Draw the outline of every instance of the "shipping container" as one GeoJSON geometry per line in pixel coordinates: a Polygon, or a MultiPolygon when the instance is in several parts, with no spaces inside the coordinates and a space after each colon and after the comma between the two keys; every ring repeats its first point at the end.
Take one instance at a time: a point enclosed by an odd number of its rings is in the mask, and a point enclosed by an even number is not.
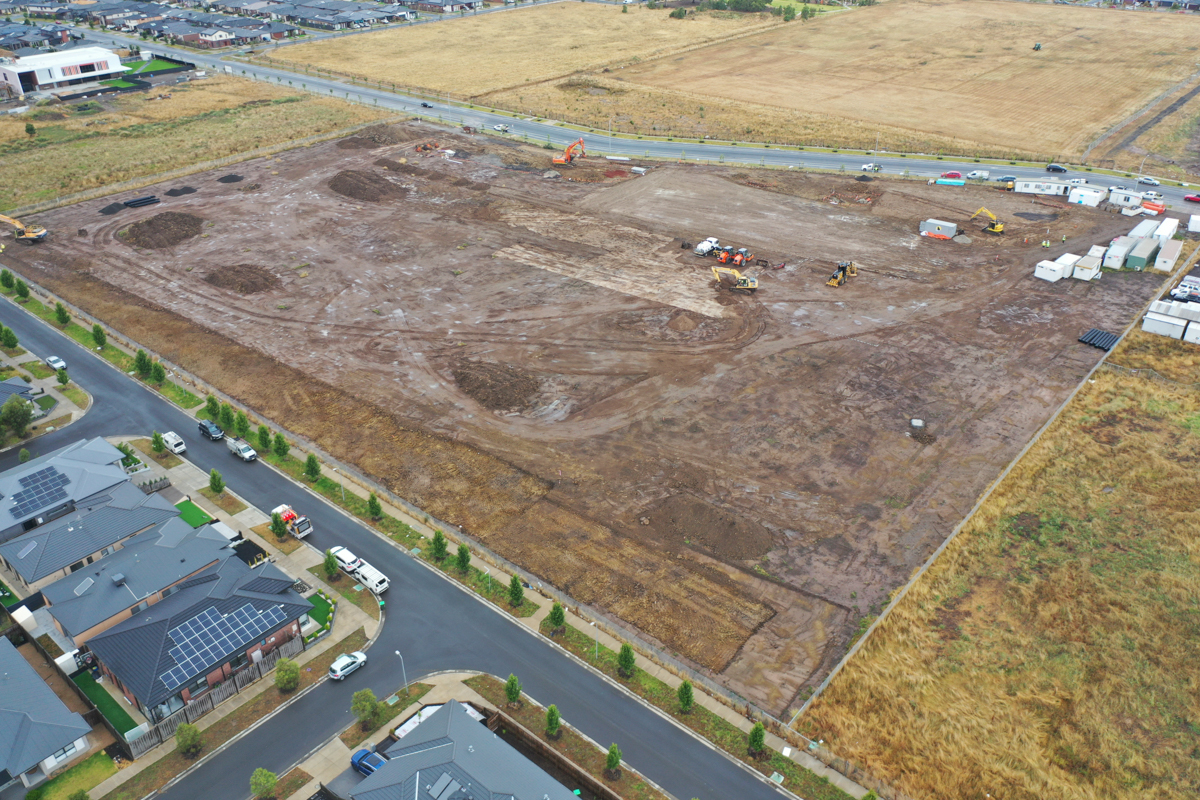
{"type": "Polygon", "coordinates": [[[1072,268],[1066,266],[1052,261],[1041,261],[1035,267],[1034,277],[1053,283],[1061,280],[1071,274],[1072,268]]]}
{"type": "Polygon", "coordinates": [[[1084,256],[1077,261],[1073,268],[1072,277],[1081,280],[1092,280],[1098,278],[1101,273],[1101,259],[1096,256],[1084,256]]]}
{"type": "Polygon", "coordinates": [[[1031,194],[1064,196],[1068,195],[1073,186],[1070,182],[1043,179],[1033,180],[1023,179],[1015,181],[1014,191],[1018,193],[1027,193],[1031,194]]]}
{"type": "Polygon", "coordinates": [[[955,223],[932,219],[928,219],[921,222],[919,226],[920,235],[929,236],[936,238],[951,238],[957,235],[958,231],[958,227],[955,223]]]}
{"type": "Polygon", "coordinates": [[[1079,204],[1091,207],[1096,207],[1107,198],[1107,190],[1080,186],[1076,186],[1070,189],[1068,196],[1068,202],[1074,204],[1079,204]]]}
{"type": "Polygon", "coordinates": [[[1196,322],[1190,322],[1183,335],[1182,340],[1189,343],[1200,344],[1200,323],[1196,322]]]}
{"type": "Polygon", "coordinates": [[[1137,241],[1124,236],[1120,236],[1115,239],[1109,247],[1103,261],[1103,267],[1111,269],[1119,269],[1123,268],[1126,258],[1137,241]]]}
{"type": "Polygon", "coordinates": [[[1175,268],[1182,251],[1183,241],[1171,239],[1164,242],[1160,251],[1154,263],[1154,270],[1164,272],[1172,272],[1175,268]]]}
{"type": "Polygon", "coordinates": [[[1175,339],[1181,339],[1188,324],[1187,320],[1156,313],[1150,312],[1144,317],[1142,330],[1175,339]]]}
{"type": "Polygon", "coordinates": [[[1139,240],[1126,258],[1126,267],[1138,271],[1143,271],[1154,264],[1154,260],[1160,246],[1159,240],[1152,238],[1139,240]]]}
{"type": "Polygon", "coordinates": [[[1135,225],[1128,235],[1131,238],[1140,239],[1150,237],[1154,235],[1160,224],[1158,221],[1146,219],[1135,225]]]}
{"type": "Polygon", "coordinates": [[[1143,200],[1143,195],[1138,192],[1112,190],[1109,194],[1108,202],[1125,207],[1141,207],[1143,200]]]}
{"type": "Polygon", "coordinates": [[[1162,221],[1155,232],[1154,237],[1164,242],[1172,239],[1178,231],[1180,220],[1176,218],[1169,218],[1162,221]]]}

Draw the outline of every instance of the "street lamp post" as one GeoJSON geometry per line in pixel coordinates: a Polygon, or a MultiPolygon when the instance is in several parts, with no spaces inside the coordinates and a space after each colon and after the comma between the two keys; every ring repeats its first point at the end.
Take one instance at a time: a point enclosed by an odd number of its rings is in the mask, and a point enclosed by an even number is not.
{"type": "Polygon", "coordinates": [[[595,622],[588,623],[593,627],[594,631],[595,641],[595,659],[598,663],[598,629],[596,629],[595,622]]]}
{"type": "Polygon", "coordinates": [[[490,573],[490,567],[482,567],[487,577],[488,594],[490,595],[491,588],[490,573]]]}
{"type": "Polygon", "coordinates": [[[404,678],[405,690],[406,696],[410,695],[409,694],[409,686],[406,675],[406,671],[403,657],[399,650],[396,650],[395,653],[400,658],[402,667],[402,674],[404,678]]]}
{"type": "Polygon", "coordinates": [[[341,493],[343,507],[345,505],[344,482],[344,477],[340,471],[337,467],[333,467],[334,471],[339,475],[339,479],[341,487],[341,493]]]}
{"type": "Polygon", "coordinates": [[[1148,157],[1148,153],[1143,159],[1143,160],[1139,166],[1139,182],[1143,174],[1143,170],[1145,161],[1148,157]]]}

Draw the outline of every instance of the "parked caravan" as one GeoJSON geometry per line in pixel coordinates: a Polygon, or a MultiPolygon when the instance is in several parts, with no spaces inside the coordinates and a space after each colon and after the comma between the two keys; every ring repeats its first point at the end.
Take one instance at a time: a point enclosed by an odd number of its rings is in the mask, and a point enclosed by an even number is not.
{"type": "Polygon", "coordinates": [[[1101,273],[1101,258],[1094,256],[1084,256],[1077,261],[1073,268],[1072,277],[1079,280],[1092,280],[1098,278],[1101,273]]]}
{"type": "Polygon", "coordinates": [[[1130,252],[1138,241],[1124,236],[1120,236],[1115,239],[1109,247],[1107,252],[1103,261],[1103,267],[1111,269],[1120,269],[1124,267],[1126,259],[1130,252]]]}
{"type": "Polygon", "coordinates": [[[1074,188],[1072,184],[1066,181],[1060,181],[1040,179],[1041,180],[1018,179],[1014,185],[1014,191],[1018,193],[1025,193],[1041,195],[1067,196],[1072,188],[1074,188]]]}
{"type": "Polygon", "coordinates": [[[1143,202],[1143,195],[1139,192],[1112,189],[1109,193],[1108,202],[1123,207],[1140,207],[1143,202]]]}
{"type": "Polygon", "coordinates": [[[1195,344],[1200,344],[1200,323],[1194,322],[1190,322],[1182,337],[1183,341],[1195,344]]]}

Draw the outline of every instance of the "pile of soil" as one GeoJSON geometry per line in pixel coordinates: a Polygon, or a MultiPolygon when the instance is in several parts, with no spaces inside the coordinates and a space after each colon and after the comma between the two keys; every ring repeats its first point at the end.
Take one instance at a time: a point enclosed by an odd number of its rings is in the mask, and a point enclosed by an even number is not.
{"type": "Polygon", "coordinates": [[[241,264],[219,268],[209,273],[203,278],[204,281],[219,288],[229,289],[242,295],[248,295],[268,291],[277,287],[282,283],[278,277],[260,266],[249,264],[241,264]]]}
{"type": "Polygon", "coordinates": [[[236,174],[230,174],[217,179],[217,182],[225,184],[229,184],[243,181],[244,177],[236,174]]]}
{"type": "Polygon", "coordinates": [[[407,194],[407,189],[396,185],[383,176],[363,171],[342,171],[333,177],[328,184],[331,190],[344,196],[357,200],[374,202],[403,197],[407,194]]]}
{"type": "Polygon", "coordinates": [[[99,210],[99,213],[106,216],[113,215],[127,208],[121,203],[112,203],[99,210]]]}
{"type": "Polygon", "coordinates": [[[428,174],[427,170],[406,163],[402,163],[389,159],[378,159],[374,165],[396,172],[420,177],[428,174]]]}
{"type": "Polygon", "coordinates": [[[135,223],[122,231],[122,240],[132,246],[150,249],[159,249],[175,246],[201,233],[204,220],[192,214],[177,212],[164,212],[135,223]]]}
{"type": "Polygon", "coordinates": [[[191,194],[197,191],[195,188],[188,186],[174,188],[166,191],[165,194],[170,197],[176,197],[191,194]]]}
{"type": "Polygon", "coordinates": [[[644,515],[656,532],[666,536],[675,544],[703,548],[722,560],[741,561],[759,558],[767,553],[772,547],[771,533],[760,524],[722,508],[715,506],[689,494],[679,494],[669,497],[644,515]]]}
{"type": "Polygon", "coordinates": [[[379,125],[364,129],[359,135],[341,140],[335,145],[340,149],[370,149],[383,146],[396,145],[406,140],[403,135],[408,131],[399,131],[387,126],[379,125]]]}
{"type": "Polygon", "coordinates": [[[451,371],[455,381],[466,394],[491,410],[508,410],[526,407],[540,388],[540,382],[535,378],[511,366],[488,362],[464,361],[456,364],[451,371]]]}

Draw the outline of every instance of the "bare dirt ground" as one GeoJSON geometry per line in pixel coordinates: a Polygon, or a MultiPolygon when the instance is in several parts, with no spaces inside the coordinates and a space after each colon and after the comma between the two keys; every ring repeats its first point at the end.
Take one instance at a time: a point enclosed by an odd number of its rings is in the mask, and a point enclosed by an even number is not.
{"type": "Polygon", "coordinates": [[[1075,339],[1090,326],[1119,331],[1162,281],[1148,274],[1106,273],[1099,282],[1045,284],[1031,275],[1047,227],[1059,251],[1079,251],[1129,229],[1129,220],[1088,209],[1051,207],[993,190],[722,168],[662,167],[634,180],[605,162],[562,169],[571,180],[545,180],[550,152],[413,125],[379,139],[320,145],[237,166],[243,181],[222,184],[222,171],[187,178],[192,188],[154,207],[99,214],[111,199],[60,209],[38,219],[55,233],[42,248],[8,248],[17,269],[343,459],[576,598],[600,607],[773,712],[784,713],[840,657],[862,618],[919,565],[1100,356],[1075,339]],[[754,268],[761,289],[752,297],[714,289],[711,265],[680,245],[712,234],[785,269],[754,268]],[[985,239],[970,226],[967,245],[917,237],[917,222],[928,216],[961,221],[985,204],[1010,224],[1004,239],[985,239]],[[168,212],[203,219],[202,233],[163,249],[135,248],[117,232],[168,212]],[[834,261],[856,259],[862,273],[841,289],[824,285],[834,261]],[[412,145],[433,136],[456,154],[422,157],[412,145]],[[909,436],[913,416],[928,421],[928,436],[909,436]]]}

